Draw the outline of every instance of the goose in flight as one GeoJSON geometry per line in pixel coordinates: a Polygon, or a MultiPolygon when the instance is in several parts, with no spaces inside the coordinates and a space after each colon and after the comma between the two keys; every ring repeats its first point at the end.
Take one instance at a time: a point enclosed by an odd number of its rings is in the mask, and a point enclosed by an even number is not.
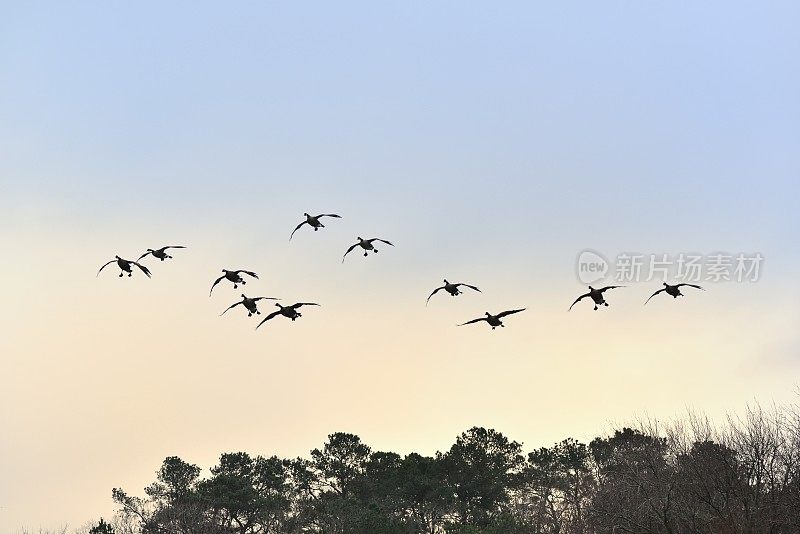
{"type": "Polygon", "coordinates": [[[681,292],[679,288],[682,286],[686,286],[706,291],[701,286],[687,283],[681,283],[673,285],[670,285],[665,282],[663,282],[664,287],[661,289],[655,292],[646,300],[644,304],[646,305],[648,301],[661,292],[665,292],[674,298],[681,296],[685,296],[681,292]]]}
{"type": "Polygon", "coordinates": [[[568,311],[571,310],[574,305],[584,298],[589,297],[594,301],[594,310],[598,310],[598,306],[604,305],[606,307],[610,305],[604,300],[603,293],[608,290],[625,286],[612,286],[614,285],[596,289],[591,286],[588,286],[589,292],[580,296],[573,302],[568,311]]]}
{"type": "Polygon", "coordinates": [[[125,272],[127,272],[129,277],[132,276],[132,266],[137,266],[148,278],[152,277],[150,271],[144,266],[135,261],[127,260],[115,255],[115,259],[109,261],[100,268],[96,276],[99,276],[100,272],[107,266],[115,262],[121,270],[119,277],[123,277],[125,272]]]}
{"type": "Polygon", "coordinates": [[[478,287],[464,283],[451,283],[444,279],[444,285],[435,289],[429,296],[426,301],[426,305],[427,305],[432,296],[441,290],[446,290],[453,298],[463,292],[458,289],[461,285],[462,286],[469,288],[478,292],[482,292],[478,287]]]}
{"type": "Polygon", "coordinates": [[[167,259],[172,259],[172,256],[166,253],[167,250],[173,248],[180,249],[187,248],[184,246],[165,246],[158,249],[149,249],[136,260],[139,261],[151,254],[155,257],[163,261],[167,259]]]}
{"type": "Polygon", "coordinates": [[[216,280],[212,285],[209,294],[211,297],[211,293],[217,284],[224,279],[228,280],[234,284],[234,289],[238,288],[238,284],[246,285],[246,281],[241,277],[240,273],[246,274],[254,278],[258,279],[257,273],[245,270],[229,270],[223,269],[222,271],[224,274],[216,280]]]}
{"type": "Polygon", "coordinates": [[[320,220],[322,217],[326,217],[341,218],[341,216],[336,214],[322,214],[314,216],[307,213],[304,213],[306,220],[300,223],[292,232],[290,236],[290,241],[296,231],[306,224],[314,228],[314,232],[324,227],[320,220]]]}
{"type": "Polygon", "coordinates": [[[343,256],[342,263],[344,263],[345,257],[354,249],[359,246],[364,250],[364,257],[368,256],[368,251],[372,250],[375,254],[379,251],[374,247],[373,242],[378,241],[389,245],[394,246],[392,243],[386,240],[378,238],[364,239],[358,236],[358,242],[349,247],[343,256]]]}
{"type": "Polygon", "coordinates": [[[313,303],[301,302],[285,307],[278,303],[274,304],[280,309],[266,316],[256,327],[256,329],[269,320],[279,315],[282,315],[294,321],[303,315],[296,310],[303,306],[319,306],[319,304],[313,303]]]}
{"type": "Polygon", "coordinates": [[[482,321],[486,321],[492,328],[493,331],[497,327],[505,327],[501,320],[503,317],[520,312],[525,311],[525,308],[521,309],[518,309],[506,311],[501,312],[495,315],[493,315],[488,312],[484,313],[487,316],[474,319],[458,325],[458,326],[462,326],[475,323],[482,321]]]}
{"type": "Polygon", "coordinates": [[[242,300],[233,304],[220,314],[220,316],[224,315],[228,311],[233,308],[239,305],[243,305],[248,311],[248,318],[254,314],[262,314],[257,308],[257,301],[264,299],[271,300],[278,300],[277,298],[269,297],[257,297],[249,298],[242,294],[242,300]]]}

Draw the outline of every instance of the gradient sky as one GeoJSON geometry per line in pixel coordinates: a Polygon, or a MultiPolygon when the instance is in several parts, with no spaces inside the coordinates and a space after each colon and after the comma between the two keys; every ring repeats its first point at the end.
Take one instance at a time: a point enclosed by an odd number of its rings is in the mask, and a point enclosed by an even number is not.
{"type": "Polygon", "coordinates": [[[669,419],[692,407],[717,418],[752,401],[790,400],[800,372],[798,321],[800,82],[797,2],[235,2],[68,2],[6,3],[0,17],[0,266],[5,281],[0,319],[0,531],[81,523],[113,512],[110,491],[116,485],[139,495],[167,454],[209,467],[223,451],[303,456],[333,431],[354,431],[375,449],[430,453],[448,448],[458,433],[476,424],[496,428],[532,449],[570,436],[586,440],[640,414],[669,419]],[[566,314],[567,305],[584,289],[575,276],[575,255],[588,247],[605,253],[760,252],[765,257],[761,281],[753,284],[717,284],[677,302],[663,299],[640,305],[658,282],[642,283],[608,295],[612,308],[595,313],[587,303],[566,314]],[[295,323],[280,321],[259,329],[240,312],[217,317],[240,293],[225,284],[209,299],[207,289],[223,267],[253,269],[262,275],[246,292],[323,303],[295,323]],[[189,245],[168,264],[152,263],[153,278],[118,279],[114,268],[95,279],[96,268],[116,254],[126,257],[169,243],[189,245]],[[340,256],[357,235],[386,237],[397,244],[368,260],[354,254],[341,266],[340,256]],[[503,331],[453,325],[489,311],[525,306],[503,331]],[[305,211],[342,213],[321,232],[298,232],[290,246],[286,239],[305,211]],[[444,277],[478,284],[485,293],[423,300],[444,277]]]}

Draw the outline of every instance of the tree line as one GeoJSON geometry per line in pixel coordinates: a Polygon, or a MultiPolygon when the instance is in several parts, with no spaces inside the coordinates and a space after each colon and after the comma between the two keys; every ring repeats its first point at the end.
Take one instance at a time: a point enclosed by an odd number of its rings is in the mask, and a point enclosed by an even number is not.
{"type": "Polygon", "coordinates": [[[110,523],[103,521],[88,531],[92,534],[264,534],[273,533],[456,534],[545,533],[549,534],[696,533],[800,533],[800,411],[789,406],[768,411],[757,407],[715,429],[706,419],[691,416],[666,428],[645,422],[584,443],[571,439],[525,453],[521,444],[494,430],[476,427],[461,434],[447,451],[429,455],[374,451],[355,434],[336,432],[307,458],[282,459],[276,456],[252,456],[244,452],[224,453],[207,476],[201,476],[201,468],[178,457],[166,457],[154,480],[139,497],[117,488],[111,493],[119,511],[110,523]]]}

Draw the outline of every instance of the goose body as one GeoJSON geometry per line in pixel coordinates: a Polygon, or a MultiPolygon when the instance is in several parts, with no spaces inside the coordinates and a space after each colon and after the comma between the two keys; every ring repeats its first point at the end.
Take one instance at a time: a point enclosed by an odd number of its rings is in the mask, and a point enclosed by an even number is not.
{"type": "Polygon", "coordinates": [[[519,309],[504,311],[494,315],[488,312],[485,312],[485,317],[477,318],[458,325],[461,326],[472,324],[484,321],[491,326],[492,330],[496,329],[498,327],[505,327],[501,319],[509,315],[518,313],[526,310],[526,308],[522,309],[519,309]]]}
{"type": "Polygon", "coordinates": [[[317,232],[320,228],[324,228],[324,224],[319,220],[324,217],[341,218],[341,216],[336,214],[321,214],[313,216],[308,213],[304,213],[306,220],[297,225],[297,226],[292,232],[290,236],[290,241],[296,231],[300,229],[305,223],[312,227],[317,232]]]}
{"type": "Polygon", "coordinates": [[[216,279],[212,285],[209,293],[209,297],[217,284],[224,279],[230,281],[235,289],[237,288],[239,284],[246,285],[246,280],[240,275],[243,273],[254,278],[258,279],[258,275],[254,272],[245,270],[230,270],[222,269],[223,275],[216,279]]]}
{"type": "Polygon", "coordinates": [[[107,266],[113,263],[116,263],[120,269],[119,277],[123,277],[126,272],[128,277],[132,276],[133,266],[138,267],[149,279],[152,275],[148,269],[136,261],[124,259],[116,255],[114,260],[111,260],[102,266],[98,271],[97,276],[99,276],[100,272],[107,266]]]}
{"type": "Polygon", "coordinates": [[[350,246],[345,253],[341,261],[344,262],[346,256],[353,250],[357,247],[361,247],[364,251],[364,256],[367,258],[369,251],[378,252],[373,243],[377,241],[393,246],[394,246],[392,242],[379,238],[361,239],[363,238],[357,236],[358,242],[350,246]]]}
{"type": "Polygon", "coordinates": [[[172,256],[167,253],[166,251],[173,248],[180,249],[187,248],[184,246],[165,246],[158,249],[147,249],[147,251],[139,257],[137,261],[139,261],[146,257],[147,255],[151,255],[157,258],[161,261],[165,261],[167,259],[172,259],[172,256]]]}
{"type": "Polygon", "coordinates": [[[604,292],[611,289],[622,287],[625,286],[608,286],[601,288],[593,288],[592,286],[588,286],[589,292],[586,293],[578,297],[572,304],[569,309],[570,311],[574,305],[584,298],[588,297],[591,298],[594,303],[594,310],[597,310],[599,306],[609,306],[604,297],[604,292]]]}
{"type": "Polygon", "coordinates": [[[267,315],[256,327],[257,329],[266,322],[280,315],[295,321],[297,318],[302,317],[301,313],[296,310],[303,306],[320,306],[316,303],[301,302],[288,306],[282,306],[279,302],[274,305],[280,309],[267,315]]]}
{"type": "Polygon", "coordinates": [[[261,314],[257,306],[257,302],[264,299],[271,300],[277,300],[276,298],[270,297],[262,297],[264,296],[250,298],[243,294],[241,295],[243,300],[242,300],[233,304],[226,309],[219,315],[224,315],[228,311],[233,308],[239,305],[243,305],[248,311],[248,318],[254,314],[261,314]]]}
{"type": "Polygon", "coordinates": [[[663,281],[663,288],[655,292],[644,302],[645,306],[649,301],[651,299],[659,293],[664,292],[674,298],[676,298],[680,296],[684,296],[682,292],[680,291],[680,287],[684,286],[704,290],[701,286],[687,283],[682,283],[671,285],[663,281]]]}
{"type": "Polygon", "coordinates": [[[444,285],[437,288],[429,295],[426,301],[426,305],[430,301],[431,297],[435,295],[438,291],[444,290],[448,293],[453,297],[457,296],[463,292],[459,288],[460,286],[467,287],[477,292],[481,292],[481,290],[475,286],[469,284],[463,283],[450,283],[447,279],[443,279],[444,285]]]}

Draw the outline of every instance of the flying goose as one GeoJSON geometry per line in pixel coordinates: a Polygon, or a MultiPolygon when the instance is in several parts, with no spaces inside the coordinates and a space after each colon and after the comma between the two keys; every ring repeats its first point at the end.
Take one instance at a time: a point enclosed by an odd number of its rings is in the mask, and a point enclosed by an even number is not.
{"type": "Polygon", "coordinates": [[[158,249],[149,249],[136,260],[139,261],[146,257],[147,255],[151,254],[155,257],[163,261],[167,259],[172,259],[172,256],[166,253],[166,250],[173,248],[178,248],[182,249],[187,247],[184,246],[165,246],[158,249]]]}
{"type": "Polygon", "coordinates": [[[451,283],[444,279],[444,285],[435,289],[429,296],[426,301],[426,305],[427,305],[432,296],[436,294],[439,291],[445,289],[451,296],[455,297],[463,292],[458,289],[461,286],[467,287],[478,292],[482,292],[478,287],[464,283],[451,283]]]}
{"type": "Polygon", "coordinates": [[[294,321],[303,315],[296,310],[303,306],[319,306],[319,304],[302,302],[303,303],[297,303],[285,307],[278,303],[274,304],[280,309],[266,316],[256,327],[256,329],[269,320],[279,315],[282,315],[294,321]]]}
{"type": "Polygon", "coordinates": [[[243,300],[242,300],[233,304],[220,314],[220,316],[224,315],[228,311],[233,308],[239,305],[243,305],[248,311],[248,318],[254,314],[262,314],[257,308],[257,301],[264,299],[271,300],[278,300],[277,298],[269,297],[258,297],[248,298],[245,294],[241,294],[243,300]]]}
{"type": "Polygon", "coordinates": [[[504,325],[500,319],[506,316],[524,311],[525,311],[525,308],[521,309],[518,309],[506,311],[501,312],[495,315],[490,314],[489,312],[485,312],[486,317],[480,317],[458,325],[458,326],[462,326],[475,323],[482,321],[486,321],[492,328],[493,331],[497,327],[504,327],[504,325]]]}
{"type": "Polygon", "coordinates": [[[599,305],[609,306],[609,304],[604,300],[603,293],[608,290],[625,286],[612,286],[614,285],[596,289],[591,286],[588,286],[589,292],[580,296],[573,302],[568,311],[572,309],[575,304],[584,298],[589,297],[595,302],[594,310],[597,310],[599,305]]]}
{"type": "Polygon", "coordinates": [[[116,262],[121,270],[119,277],[123,277],[125,271],[127,272],[129,277],[132,276],[132,265],[138,267],[148,278],[152,277],[150,271],[144,266],[135,261],[127,260],[115,255],[115,259],[111,260],[102,266],[99,270],[96,276],[99,276],[100,272],[107,266],[111,264],[116,262]]]}
{"type": "Polygon", "coordinates": [[[358,242],[348,248],[343,257],[342,262],[344,264],[345,257],[354,249],[359,245],[364,251],[364,257],[368,256],[368,251],[372,250],[373,252],[377,253],[378,251],[373,245],[373,241],[379,241],[389,245],[394,246],[391,242],[379,238],[363,239],[357,236],[358,242]]]}
{"type": "Polygon", "coordinates": [[[228,280],[234,284],[234,289],[238,288],[238,284],[246,285],[246,281],[241,277],[240,273],[246,274],[254,278],[258,279],[257,273],[245,270],[229,270],[223,269],[222,271],[224,274],[216,280],[212,285],[209,294],[211,297],[211,293],[217,284],[224,279],[228,280]]]}
{"type": "Polygon", "coordinates": [[[319,218],[326,217],[341,218],[341,216],[336,214],[322,214],[314,216],[307,213],[304,213],[306,220],[297,225],[297,226],[292,232],[290,236],[290,241],[297,230],[301,228],[305,224],[309,224],[316,231],[320,228],[324,227],[319,218]]]}
{"type": "Polygon", "coordinates": [[[655,292],[646,300],[644,304],[646,305],[648,301],[661,292],[665,292],[674,298],[681,296],[685,296],[681,292],[679,288],[682,286],[686,286],[702,290],[705,290],[701,286],[687,283],[681,283],[673,285],[670,285],[665,282],[663,282],[664,287],[661,289],[655,292]]]}

